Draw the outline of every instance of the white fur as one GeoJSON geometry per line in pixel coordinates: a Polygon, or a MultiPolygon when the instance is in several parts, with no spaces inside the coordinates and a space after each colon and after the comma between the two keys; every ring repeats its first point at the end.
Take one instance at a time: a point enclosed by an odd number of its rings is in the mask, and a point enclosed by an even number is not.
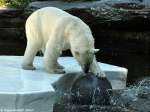
{"type": "MultiPolygon", "coordinates": [[[[25,69],[35,69],[33,65],[33,61],[36,54],[38,50],[42,50],[44,54],[44,65],[46,70],[50,73],[64,73],[63,67],[62,66],[58,64],[57,60],[63,50],[71,49],[73,55],[82,67],[83,62],[83,58],[82,60],[79,56],[76,56],[75,52],[79,52],[79,54],[83,52],[88,51],[93,54],[95,50],[94,45],[94,40],[89,27],[80,19],[68,13],[57,8],[51,7],[47,7],[38,10],[31,14],[31,16],[27,19],[26,23],[26,27],[27,45],[23,60],[22,67],[25,69]]],[[[101,74],[102,70],[101,72],[94,55],[93,62],[91,65],[90,70],[95,73],[101,74]]],[[[85,54],[83,55],[87,55],[89,54],[85,54]]]]}

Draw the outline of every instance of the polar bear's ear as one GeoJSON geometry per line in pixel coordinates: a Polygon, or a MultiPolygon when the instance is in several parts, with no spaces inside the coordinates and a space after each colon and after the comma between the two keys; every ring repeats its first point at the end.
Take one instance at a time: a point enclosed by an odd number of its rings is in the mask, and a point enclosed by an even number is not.
{"type": "Polygon", "coordinates": [[[99,49],[93,49],[94,53],[100,52],[99,51],[99,49]]]}

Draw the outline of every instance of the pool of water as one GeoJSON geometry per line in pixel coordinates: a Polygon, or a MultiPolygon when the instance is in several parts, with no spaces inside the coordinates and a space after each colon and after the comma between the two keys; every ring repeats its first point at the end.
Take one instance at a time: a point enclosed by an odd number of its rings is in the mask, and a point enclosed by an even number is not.
{"type": "Polygon", "coordinates": [[[135,84],[133,83],[137,82],[145,77],[150,77],[150,62],[149,55],[136,54],[128,53],[120,53],[113,51],[115,52],[110,52],[106,50],[107,51],[103,51],[96,56],[101,58],[97,58],[99,61],[115,65],[127,68],[128,69],[127,84],[130,85],[135,84]]]}

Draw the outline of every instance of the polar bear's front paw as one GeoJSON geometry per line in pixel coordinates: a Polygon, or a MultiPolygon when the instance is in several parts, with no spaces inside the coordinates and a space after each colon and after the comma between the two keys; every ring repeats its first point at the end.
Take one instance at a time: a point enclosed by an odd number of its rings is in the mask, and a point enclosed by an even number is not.
{"type": "Polygon", "coordinates": [[[57,69],[64,69],[64,67],[62,65],[58,64],[57,65],[57,69]]]}
{"type": "Polygon", "coordinates": [[[56,69],[54,72],[57,74],[64,74],[66,72],[62,69],[56,69]]]}
{"type": "Polygon", "coordinates": [[[53,74],[64,74],[66,72],[62,69],[46,69],[47,72],[53,74]]]}
{"type": "Polygon", "coordinates": [[[35,70],[36,68],[32,65],[23,65],[22,63],[22,68],[26,70],[35,70]]]}

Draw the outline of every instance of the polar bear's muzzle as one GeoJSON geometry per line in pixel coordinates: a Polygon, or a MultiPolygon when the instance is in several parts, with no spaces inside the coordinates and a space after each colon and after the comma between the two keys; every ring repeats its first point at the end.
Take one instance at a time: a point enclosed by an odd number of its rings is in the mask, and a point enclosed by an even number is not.
{"type": "Polygon", "coordinates": [[[86,73],[88,73],[91,65],[93,61],[94,54],[85,54],[83,57],[85,58],[82,58],[83,62],[83,64],[81,64],[81,66],[82,70],[86,73]]]}

